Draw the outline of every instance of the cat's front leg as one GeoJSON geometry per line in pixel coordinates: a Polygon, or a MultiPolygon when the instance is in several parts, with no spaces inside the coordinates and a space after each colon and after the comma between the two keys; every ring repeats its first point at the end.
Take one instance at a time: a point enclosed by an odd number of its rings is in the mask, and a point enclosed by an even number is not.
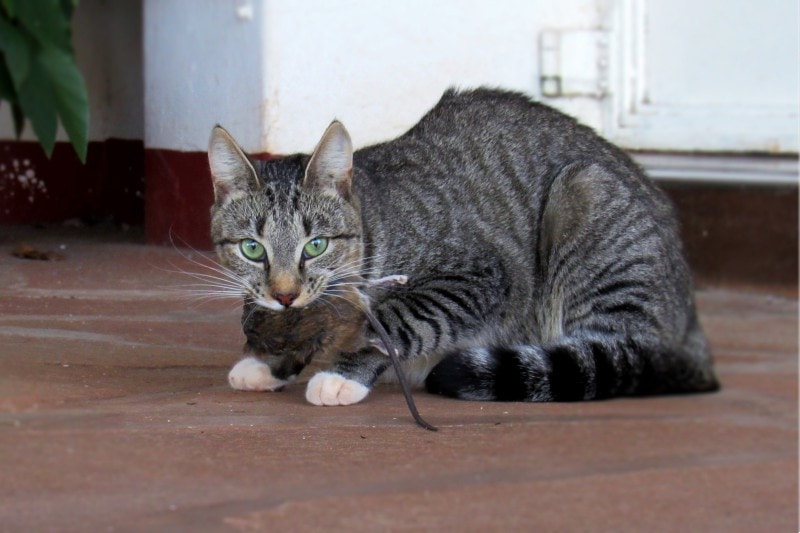
{"type": "Polygon", "coordinates": [[[341,354],[338,360],[330,370],[318,372],[308,383],[306,391],[306,398],[308,402],[318,406],[352,405],[365,399],[378,377],[390,364],[388,358],[379,351],[373,348],[367,348],[358,352],[341,354]]]}
{"type": "Polygon", "coordinates": [[[273,376],[272,372],[269,366],[258,358],[253,356],[248,356],[241,360],[233,366],[228,375],[228,380],[231,387],[237,390],[248,391],[276,391],[281,389],[290,382],[288,381],[279,379],[273,376]]]}
{"type": "Polygon", "coordinates": [[[355,380],[349,379],[338,373],[324,371],[318,373],[309,381],[306,392],[306,400],[315,405],[322,406],[349,405],[357,403],[364,399],[370,391],[369,387],[355,380]]]}

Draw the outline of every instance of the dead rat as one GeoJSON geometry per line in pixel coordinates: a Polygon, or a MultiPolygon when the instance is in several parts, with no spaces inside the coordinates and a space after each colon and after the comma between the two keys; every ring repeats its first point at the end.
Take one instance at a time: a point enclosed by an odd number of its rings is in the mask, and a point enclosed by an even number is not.
{"type": "MultiPolygon", "coordinates": [[[[432,431],[437,431],[436,427],[428,423],[419,415],[399,361],[399,355],[385,329],[371,312],[367,295],[354,287],[333,301],[320,301],[307,307],[286,309],[279,312],[270,310],[245,301],[241,324],[246,337],[245,352],[258,357],[268,365],[274,378],[290,382],[316,357],[334,356],[338,353],[376,347],[390,358],[393,367],[410,412],[419,426],[432,431]]],[[[407,283],[406,276],[394,275],[364,282],[364,286],[381,287],[407,283]]],[[[272,390],[283,389],[282,385],[272,390]]]]}

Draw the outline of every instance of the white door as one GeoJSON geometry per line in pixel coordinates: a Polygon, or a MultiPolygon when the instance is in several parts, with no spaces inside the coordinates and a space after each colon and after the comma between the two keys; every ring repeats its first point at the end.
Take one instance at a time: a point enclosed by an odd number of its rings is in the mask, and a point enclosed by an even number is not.
{"type": "Polygon", "coordinates": [[[604,135],[628,149],[660,151],[789,154],[798,152],[798,63],[798,0],[619,0],[608,3],[610,37],[609,77],[610,95],[606,98],[604,135]]]}

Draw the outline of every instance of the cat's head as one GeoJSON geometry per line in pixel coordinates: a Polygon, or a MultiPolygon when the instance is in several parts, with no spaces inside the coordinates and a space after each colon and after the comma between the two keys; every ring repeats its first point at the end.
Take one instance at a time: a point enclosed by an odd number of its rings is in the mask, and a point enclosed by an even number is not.
{"type": "Polygon", "coordinates": [[[363,251],[362,228],[359,203],[352,190],[353,152],[350,137],[342,124],[335,120],[325,132],[312,155],[297,155],[270,161],[252,161],[225,130],[218,126],[213,129],[209,144],[209,159],[216,200],[212,208],[211,233],[219,258],[239,283],[246,300],[262,308],[277,312],[334,302],[341,296],[351,297],[354,279],[358,279],[363,251]]]}

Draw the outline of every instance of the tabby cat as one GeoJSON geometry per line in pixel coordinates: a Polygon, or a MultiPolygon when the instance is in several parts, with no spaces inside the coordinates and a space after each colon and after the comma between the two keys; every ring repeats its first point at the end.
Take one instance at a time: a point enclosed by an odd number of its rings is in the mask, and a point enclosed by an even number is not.
{"type": "Polygon", "coordinates": [[[670,204],[626,154],[568,116],[517,93],[487,89],[449,91],[412,129],[397,139],[353,152],[350,137],[341,122],[333,121],[310,156],[300,154],[269,161],[251,161],[222,127],[213,128],[208,154],[215,192],[211,233],[219,258],[245,299],[243,326],[247,338],[246,355],[228,374],[232,387],[243,390],[278,390],[293,381],[314,356],[332,357],[332,367],[316,374],[307,384],[306,399],[316,405],[344,405],[360,402],[390,365],[386,350],[363,316],[370,309],[389,333],[411,381],[433,393],[470,400],[554,401],[587,400],[618,396],[711,391],[718,387],[704,334],[698,323],[688,271],[670,204]]]}

